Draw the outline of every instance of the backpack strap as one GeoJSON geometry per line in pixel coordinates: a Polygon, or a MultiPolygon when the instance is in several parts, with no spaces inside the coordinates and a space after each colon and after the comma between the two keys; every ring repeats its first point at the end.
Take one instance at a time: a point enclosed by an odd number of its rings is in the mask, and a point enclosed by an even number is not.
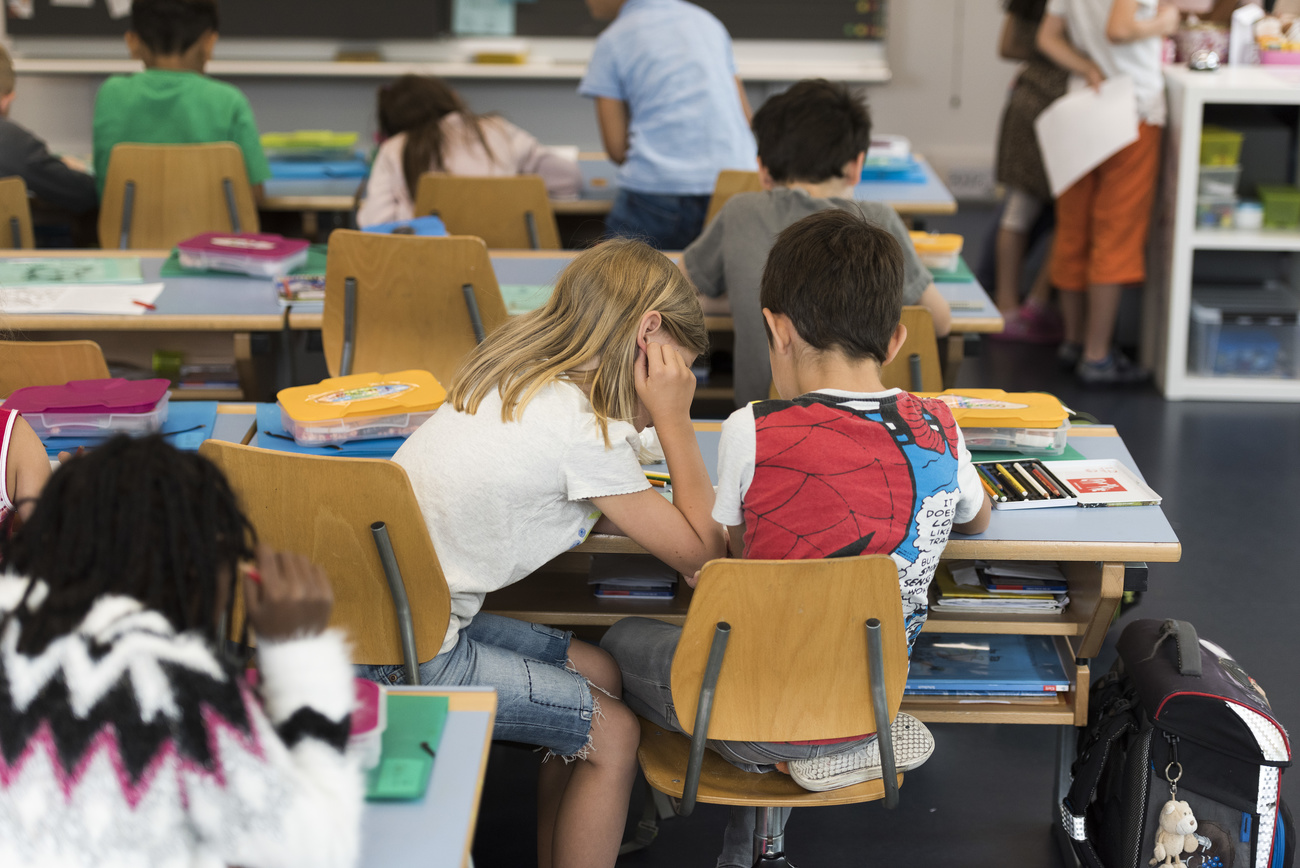
{"type": "Polygon", "coordinates": [[[1089,731],[1087,740],[1080,748],[1080,752],[1072,768],[1072,781],[1070,789],[1060,806],[1062,826],[1074,844],[1076,851],[1086,865],[1100,868],[1102,863],[1087,832],[1087,810],[1094,800],[1111,748],[1119,738],[1138,730],[1138,723],[1133,713],[1131,700],[1124,698],[1115,701],[1107,716],[1095,724],[1089,731]]]}

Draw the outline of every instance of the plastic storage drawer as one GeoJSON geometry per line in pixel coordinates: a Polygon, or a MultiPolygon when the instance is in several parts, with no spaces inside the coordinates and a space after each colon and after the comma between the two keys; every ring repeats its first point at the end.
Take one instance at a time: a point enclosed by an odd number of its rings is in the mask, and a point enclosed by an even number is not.
{"type": "Polygon", "coordinates": [[[1296,294],[1288,289],[1215,289],[1194,289],[1191,308],[1191,331],[1189,337],[1189,372],[1204,376],[1296,378],[1300,333],[1297,313],[1300,307],[1296,294]]]}

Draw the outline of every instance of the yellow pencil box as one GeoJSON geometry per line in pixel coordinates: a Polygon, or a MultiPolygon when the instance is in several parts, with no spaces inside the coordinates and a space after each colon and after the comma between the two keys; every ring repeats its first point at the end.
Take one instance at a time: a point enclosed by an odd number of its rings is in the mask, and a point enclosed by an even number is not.
{"type": "Polygon", "coordinates": [[[963,389],[949,389],[941,393],[927,393],[920,396],[939,399],[948,405],[956,422],[962,430],[968,448],[974,450],[1001,450],[1039,456],[1059,456],[1065,451],[1069,428],[1068,411],[1056,397],[1046,393],[1018,392],[1009,393],[999,389],[963,389]]]}
{"type": "Polygon", "coordinates": [[[958,267],[964,240],[963,236],[956,234],[943,234],[913,231],[910,236],[919,258],[926,269],[942,271],[955,271],[958,267]]]}
{"type": "Polygon", "coordinates": [[[431,373],[419,370],[409,370],[390,374],[369,373],[327,379],[318,384],[284,389],[277,394],[282,423],[298,444],[318,446],[356,440],[410,436],[446,399],[446,391],[431,373]]]}

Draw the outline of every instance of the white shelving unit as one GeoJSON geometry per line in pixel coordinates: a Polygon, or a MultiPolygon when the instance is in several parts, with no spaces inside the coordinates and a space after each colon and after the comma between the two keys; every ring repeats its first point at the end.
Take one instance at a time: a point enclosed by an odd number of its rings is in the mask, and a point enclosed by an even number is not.
{"type": "Polygon", "coordinates": [[[1147,346],[1153,347],[1158,380],[1166,398],[1178,400],[1300,401],[1300,379],[1198,376],[1187,371],[1193,260],[1197,250],[1260,252],[1300,252],[1300,230],[1239,231],[1198,229],[1195,220],[1201,129],[1206,104],[1300,105],[1300,67],[1230,66],[1211,72],[1193,72],[1180,65],[1165,68],[1169,99],[1167,164],[1162,191],[1162,218],[1157,221],[1155,249],[1164,253],[1152,259],[1151,279],[1155,291],[1147,293],[1147,346]]]}

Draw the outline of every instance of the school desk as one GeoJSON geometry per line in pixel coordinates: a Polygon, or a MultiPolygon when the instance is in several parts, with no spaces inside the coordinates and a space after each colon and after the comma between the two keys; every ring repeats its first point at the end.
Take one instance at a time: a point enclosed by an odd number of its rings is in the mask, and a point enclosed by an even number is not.
{"type": "Polygon", "coordinates": [[[423,799],[415,802],[366,802],[362,817],[360,855],[359,868],[389,868],[394,865],[427,868],[461,868],[470,864],[470,853],[497,708],[495,690],[485,687],[431,688],[391,686],[388,691],[449,697],[449,712],[437,751],[430,785],[423,799]]]}
{"type": "MultiPolygon", "coordinates": [[[[1180,543],[1159,506],[1084,509],[1079,507],[993,512],[989,530],[974,536],[953,535],[943,553],[945,559],[1061,560],[1069,585],[1070,606],[1060,615],[943,613],[931,615],[925,626],[926,631],[995,634],[1035,634],[1062,637],[1076,661],[1075,691],[1044,701],[1021,704],[968,704],[953,698],[905,698],[903,708],[926,722],[1034,723],[1082,726],[1086,721],[1089,678],[1088,661],[1097,655],[1122,595],[1125,563],[1137,561],[1170,562],[1180,559],[1180,543]]],[[[579,549],[561,556],[537,575],[488,595],[483,610],[540,623],[572,625],[607,625],[631,614],[682,624],[692,593],[683,581],[673,600],[614,600],[593,598],[587,585],[585,553],[637,553],[643,550],[626,537],[594,535],[579,549]]],[[[1137,469],[1121,439],[1110,425],[1072,428],[1069,443],[1087,458],[1115,458],[1137,469]]],[[[695,428],[708,468],[715,473],[720,422],[699,422],[695,428]]]]}
{"type": "MultiPolygon", "coordinates": [[[[156,308],[137,315],[47,314],[3,315],[4,327],[17,333],[31,335],[39,331],[45,339],[88,338],[99,342],[109,358],[128,361],[150,369],[153,348],[180,350],[196,361],[235,361],[244,375],[251,360],[251,332],[279,332],[286,324],[286,309],[278,302],[271,281],[234,275],[227,277],[159,277],[159,271],[168,251],[79,250],[75,251],[0,251],[0,258],[140,258],[145,282],[164,282],[164,290],[154,303],[156,308]]],[[[181,397],[213,400],[242,398],[241,391],[208,390],[200,393],[186,392],[181,397]]],[[[3,288],[0,288],[0,313],[3,309],[3,288]]]]}

